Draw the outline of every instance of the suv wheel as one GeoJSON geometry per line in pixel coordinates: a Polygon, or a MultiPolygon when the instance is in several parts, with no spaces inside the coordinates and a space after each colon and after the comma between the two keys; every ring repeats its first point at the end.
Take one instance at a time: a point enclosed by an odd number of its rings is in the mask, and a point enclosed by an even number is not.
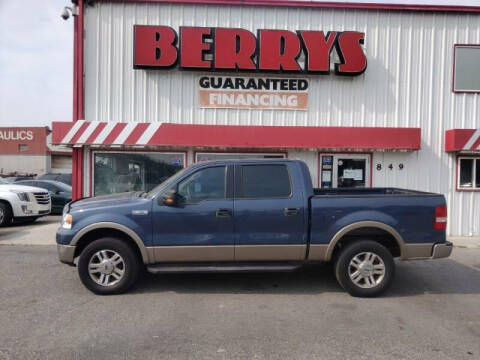
{"type": "Polygon", "coordinates": [[[8,225],[11,222],[12,218],[12,211],[9,205],[3,202],[0,202],[0,227],[8,225]]]}
{"type": "Polygon", "coordinates": [[[129,245],[122,241],[114,238],[102,238],[93,242],[86,247],[81,254],[78,263],[78,270],[81,281],[88,289],[97,294],[101,295],[116,294],[124,292],[130,288],[134,283],[138,276],[140,265],[139,260],[135,252],[129,245]]]}
{"type": "Polygon", "coordinates": [[[377,242],[366,240],[362,240],[346,246],[339,256],[335,264],[335,273],[337,280],[342,287],[353,296],[362,297],[372,297],[377,296],[386,291],[391,284],[394,278],[395,266],[393,258],[390,252],[383,246],[377,242]]]}

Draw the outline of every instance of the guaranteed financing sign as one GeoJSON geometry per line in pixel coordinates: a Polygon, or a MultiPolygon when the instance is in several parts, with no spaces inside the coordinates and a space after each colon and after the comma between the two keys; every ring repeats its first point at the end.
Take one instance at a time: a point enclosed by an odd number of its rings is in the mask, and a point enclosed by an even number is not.
{"type": "Polygon", "coordinates": [[[296,78],[252,77],[205,76],[201,76],[198,81],[198,90],[199,106],[202,108],[221,108],[254,109],[306,110],[308,106],[308,80],[296,78]]]}

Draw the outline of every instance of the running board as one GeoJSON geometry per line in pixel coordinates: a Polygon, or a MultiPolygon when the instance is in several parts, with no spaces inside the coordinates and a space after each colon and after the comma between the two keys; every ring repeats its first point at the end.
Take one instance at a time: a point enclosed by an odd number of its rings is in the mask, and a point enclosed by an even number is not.
{"type": "Polygon", "coordinates": [[[302,264],[296,263],[213,263],[204,263],[206,264],[198,263],[190,264],[180,263],[176,264],[174,263],[168,263],[166,264],[158,264],[147,266],[147,271],[154,274],[161,273],[189,273],[193,272],[202,273],[227,272],[286,272],[293,271],[301,267],[302,264]]]}

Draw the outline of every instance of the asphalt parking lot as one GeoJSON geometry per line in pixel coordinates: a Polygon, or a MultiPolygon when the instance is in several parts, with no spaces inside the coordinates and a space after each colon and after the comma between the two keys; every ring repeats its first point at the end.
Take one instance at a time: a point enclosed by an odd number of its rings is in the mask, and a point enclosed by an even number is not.
{"type": "MultiPolygon", "coordinates": [[[[145,275],[130,294],[101,297],[88,292],[79,281],[76,269],[57,262],[55,246],[0,245],[0,359],[281,359],[480,359],[480,249],[455,248],[451,258],[432,261],[398,262],[396,282],[386,296],[374,299],[353,298],[338,288],[329,265],[311,267],[291,273],[145,275]]],[[[42,232],[44,227],[58,227],[57,219],[47,218],[27,229],[20,226],[0,229],[0,244],[19,240],[9,230],[42,232]]]]}

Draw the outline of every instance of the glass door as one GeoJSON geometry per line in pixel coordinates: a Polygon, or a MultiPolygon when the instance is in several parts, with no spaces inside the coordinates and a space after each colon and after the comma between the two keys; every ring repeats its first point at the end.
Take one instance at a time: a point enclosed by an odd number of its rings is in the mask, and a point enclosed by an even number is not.
{"type": "Polygon", "coordinates": [[[333,187],[341,188],[362,187],[366,187],[370,186],[369,171],[370,167],[368,155],[334,155],[333,178],[333,187]]]}
{"type": "Polygon", "coordinates": [[[321,154],[321,188],[341,188],[364,187],[370,187],[370,156],[367,154],[321,154]]]}

